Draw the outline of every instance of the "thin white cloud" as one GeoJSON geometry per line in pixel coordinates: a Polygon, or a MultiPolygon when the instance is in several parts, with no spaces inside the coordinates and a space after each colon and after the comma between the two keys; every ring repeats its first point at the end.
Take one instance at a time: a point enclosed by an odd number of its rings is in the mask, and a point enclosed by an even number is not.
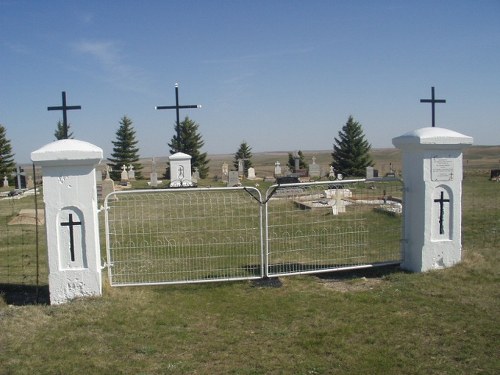
{"type": "Polygon", "coordinates": [[[113,41],[81,41],[73,44],[73,48],[77,53],[89,56],[97,61],[104,74],[105,80],[112,83],[118,87],[138,92],[148,91],[144,87],[144,72],[140,69],[126,63],[125,58],[122,53],[122,48],[120,43],[113,41]]]}

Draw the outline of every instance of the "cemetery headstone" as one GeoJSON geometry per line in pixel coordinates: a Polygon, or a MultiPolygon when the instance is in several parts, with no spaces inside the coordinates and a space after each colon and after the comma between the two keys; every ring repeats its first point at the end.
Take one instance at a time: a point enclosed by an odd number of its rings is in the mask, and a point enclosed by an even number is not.
{"type": "Polygon", "coordinates": [[[128,179],[131,181],[135,181],[135,173],[134,168],[132,164],[130,164],[128,168],[128,179]]]}
{"type": "Polygon", "coordinates": [[[309,170],[308,172],[310,177],[317,178],[319,178],[321,175],[321,170],[320,165],[316,164],[316,157],[313,157],[312,160],[312,164],[309,165],[309,170]]]}
{"type": "Polygon", "coordinates": [[[110,169],[112,169],[108,166],[106,166],[106,175],[104,180],[102,181],[101,186],[101,199],[105,199],[110,193],[114,192],[114,182],[110,177],[110,169]]]}
{"type": "Polygon", "coordinates": [[[238,172],[239,176],[243,177],[244,175],[244,160],[240,159],[238,161],[238,172]]]}
{"type": "Polygon", "coordinates": [[[199,171],[197,167],[196,168],[195,166],[194,171],[192,175],[192,179],[191,179],[193,183],[193,184],[197,184],[199,179],[200,179],[199,171]]]}
{"type": "Polygon", "coordinates": [[[224,182],[228,182],[228,165],[225,161],[222,165],[222,172],[221,170],[222,176],[221,175],[223,183],[224,182]]]}
{"type": "Polygon", "coordinates": [[[27,189],[30,190],[34,188],[34,183],[33,178],[30,174],[28,177],[27,185],[27,189]]]}
{"type": "Polygon", "coordinates": [[[122,169],[121,176],[121,181],[124,182],[128,182],[128,178],[129,179],[126,165],[123,165],[121,169],[122,169]]]}
{"type": "Polygon", "coordinates": [[[247,174],[247,178],[250,180],[252,180],[256,179],[255,170],[253,167],[249,167],[251,168],[248,168],[247,174]]]}
{"type": "Polygon", "coordinates": [[[490,171],[490,179],[493,180],[499,181],[500,179],[500,169],[493,169],[491,170],[490,171]]]}
{"type": "Polygon", "coordinates": [[[229,171],[228,176],[228,185],[226,186],[231,187],[238,186],[240,183],[239,176],[239,172],[237,171],[229,171]]]}
{"type": "Polygon", "coordinates": [[[372,166],[368,166],[367,168],[366,166],[366,179],[373,179],[374,177],[374,168],[372,166]]]}
{"type": "Polygon", "coordinates": [[[156,170],[156,161],[154,157],[152,160],[152,170],[150,176],[150,186],[153,187],[157,187],[158,185],[158,176],[156,170]]]}
{"type": "Polygon", "coordinates": [[[170,187],[188,187],[192,186],[191,165],[191,156],[184,153],[179,152],[174,154],[169,157],[170,165],[170,187]]]}
{"type": "Polygon", "coordinates": [[[7,176],[4,176],[3,183],[3,187],[8,187],[9,185],[8,179],[7,176]]]}
{"type": "Polygon", "coordinates": [[[336,176],[335,175],[334,167],[332,166],[330,166],[329,171],[329,176],[328,174],[329,179],[333,179],[331,180],[335,179],[336,176]]]}
{"type": "Polygon", "coordinates": [[[281,166],[279,161],[276,161],[274,171],[274,176],[277,177],[281,176],[282,175],[282,171],[281,166]]]}

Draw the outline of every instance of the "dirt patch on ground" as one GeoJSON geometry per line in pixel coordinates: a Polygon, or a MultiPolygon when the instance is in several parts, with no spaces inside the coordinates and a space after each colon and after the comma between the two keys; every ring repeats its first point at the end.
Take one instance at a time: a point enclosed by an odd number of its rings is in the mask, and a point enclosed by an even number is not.
{"type": "Polygon", "coordinates": [[[326,288],[343,293],[352,292],[356,292],[367,291],[372,290],[380,286],[384,281],[380,278],[370,278],[363,277],[359,278],[354,278],[348,279],[344,278],[340,279],[321,279],[319,280],[324,286],[326,288]]]}

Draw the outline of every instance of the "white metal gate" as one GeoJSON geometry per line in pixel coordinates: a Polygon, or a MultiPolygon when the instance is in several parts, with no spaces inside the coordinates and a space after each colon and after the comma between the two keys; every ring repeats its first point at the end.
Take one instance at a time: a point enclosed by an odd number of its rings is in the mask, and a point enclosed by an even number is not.
{"type": "Polygon", "coordinates": [[[111,285],[161,284],[260,278],[263,273],[262,209],[260,204],[261,196],[256,188],[192,188],[188,189],[142,190],[114,192],[105,198],[106,238],[108,273],[111,285]]]}
{"type": "Polygon", "coordinates": [[[402,230],[402,183],[395,179],[378,179],[373,181],[362,180],[276,185],[270,186],[264,201],[257,188],[200,188],[124,191],[111,193],[105,199],[106,239],[108,274],[111,285],[167,284],[250,279],[295,274],[324,272],[342,269],[401,263],[400,241],[402,230]]]}

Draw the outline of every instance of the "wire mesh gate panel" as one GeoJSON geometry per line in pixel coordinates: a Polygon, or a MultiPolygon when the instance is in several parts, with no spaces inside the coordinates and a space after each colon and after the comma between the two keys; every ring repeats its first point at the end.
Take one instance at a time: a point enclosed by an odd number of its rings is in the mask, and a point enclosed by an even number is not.
{"type": "Polygon", "coordinates": [[[263,274],[263,262],[262,209],[260,192],[254,188],[191,188],[189,189],[143,190],[115,192],[107,196],[105,201],[106,235],[109,280],[111,285],[163,284],[260,278],[263,274]]]}
{"type": "Polygon", "coordinates": [[[266,195],[266,262],[267,276],[277,276],[290,274],[313,273],[386,264],[401,263],[400,239],[402,232],[402,183],[396,179],[375,179],[373,180],[360,180],[274,185],[269,188],[266,195]]]}

